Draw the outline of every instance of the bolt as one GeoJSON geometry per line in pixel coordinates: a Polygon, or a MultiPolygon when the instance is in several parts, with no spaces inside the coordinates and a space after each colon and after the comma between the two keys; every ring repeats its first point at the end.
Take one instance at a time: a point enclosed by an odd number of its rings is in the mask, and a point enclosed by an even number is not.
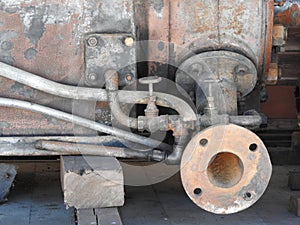
{"type": "Polygon", "coordinates": [[[125,80],[129,82],[133,80],[133,76],[130,74],[126,74],[125,78],[127,79],[125,80]]]}
{"type": "Polygon", "coordinates": [[[93,47],[97,46],[98,42],[98,41],[96,37],[89,37],[87,41],[89,46],[92,47],[93,47]]]}
{"type": "Polygon", "coordinates": [[[242,65],[237,65],[234,69],[235,74],[240,75],[241,75],[245,74],[248,70],[248,68],[246,66],[242,65]]]}
{"type": "Polygon", "coordinates": [[[194,75],[198,75],[202,73],[203,69],[202,65],[198,63],[195,63],[191,65],[190,69],[190,73],[192,73],[194,75]]]}
{"type": "Polygon", "coordinates": [[[134,39],[131,37],[126,37],[124,41],[125,45],[129,47],[132,47],[134,43],[134,39]]]}
{"type": "Polygon", "coordinates": [[[97,75],[94,73],[90,73],[92,74],[89,74],[87,78],[89,79],[87,80],[94,81],[97,79],[97,75]]]}

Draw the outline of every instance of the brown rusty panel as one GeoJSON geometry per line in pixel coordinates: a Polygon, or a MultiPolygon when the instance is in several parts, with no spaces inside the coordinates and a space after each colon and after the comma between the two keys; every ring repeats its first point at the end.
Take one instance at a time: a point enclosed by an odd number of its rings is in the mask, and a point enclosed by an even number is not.
{"type": "Polygon", "coordinates": [[[252,0],[254,1],[234,0],[227,1],[220,1],[220,38],[222,46],[238,50],[243,52],[247,56],[254,61],[260,70],[264,60],[265,50],[266,44],[266,28],[268,29],[272,23],[267,20],[272,13],[270,10],[269,5],[270,1],[252,0]]]}
{"type": "Polygon", "coordinates": [[[274,23],[283,25],[287,27],[295,26],[299,26],[300,24],[300,1],[298,0],[284,0],[282,5],[276,6],[275,5],[275,10],[274,23]]]}
{"type": "Polygon", "coordinates": [[[14,135],[42,135],[46,134],[50,135],[54,135],[58,133],[61,134],[68,134],[72,135],[74,132],[72,124],[57,120],[57,119],[36,113],[31,113],[27,111],[17,109],[7,108],[3,108],[4,114],[1,113],[0,124],[0,133],[5,136],[10,135],[13,130],[14,135]],[[18,118],[17,120],[14,118],[18,118]]]}
{"type": "Polygon", "coordinates": [[[268,98],[267,102],[261,104],[261,112],[265,113],[269,118],[274,119],[280,119],[293,118],[293,119],[297,118],[297,114],[296,105],[294,94],[295,87],[291,86],[267,86],[268,98]]]}
{"type": "MultiPolygon", "coordinates": [[[[131,0],[103,0],[99,1],[79,0],[70,1],[66,0],[48,0],[44,1],[32,0],[24,0],[18,1],[0,1],[0,61],[8,63],[25,70],[58,82],[67,84],[76,85],[83,82],[84,69],[84,46],[83,42],[85,33],[96,32],[119,32],[134,33],[133,12],[133,5],[131,0]]],[[[1,96],[19,99],[33,102],[45,105],[68,112],[72,113],[72,101],[63,99],[40,92],[0,77],[0,82],[1,96]]],[[[10,124],[17,123],[14,121],[22,121],[25,127],[20,130],[15,126],[6,127],[5,135],[22,133],[26,135],[26,126],[28,127],[27,132],[29,133],[34,131],[35,134],[53,134],[54,129],[52,125],[45,123],[41,126],[38,118],[44,116],[29,112],[17,113],[12,109],[0,108],[0,114],[5,115],[10,114],[10,117],[0,116],[10,124]],[[36,122],[33,118],[37,118],[36,122]]],[[[55,129],[56,135],[70,133],[70,129],[63,122],[59,121],[55,129]]],[[[82,115],[92,119],[90,114],[82,115]]],[[[78,131],[83,129],[76,129],[78,131]]]]}
{"type": "MultiPolygon", "coordinates": [[[[174,49],[169,49],[169,55],[175,55],[176,66],[195,52],[199,52],[216,49],[227,49],[242,52],[247,56],[253,60],[256,64],[261,66],[263,62],[265,50],[265,25],[267,18],[265,15],[267,10],[265,2],[260,0],[250,1],[236,0],[224,1],[184,0],[169,1],[169,17],[163,14],[160,14],[165,25],[169,19],[169,40],[172,44],[174,49]]],[[[149,30],[149,37],[153,36],[159,38],[159,34],[162,33],[164,37],[167,32],[164,26],[156,26],[155,29],[149,30]]],[[[155,51],[151,57],[153,59],[158,58],[162,53],[155,51]]],[[[153,21],[156,21],[157,15],[152,14],[154,17],[153,21]]],[[[168,7],[165,3],[163,7],[168,7]]],[[[149,17],[149,22],[153,19],[149,17]]]]}
{"type": "Polygon", "coordinates": [[[149,5],[147,6],[148,10],[148,19],[149,43],[148,53],[149,59],[148,57],[149,64],[148,62],[149,73],[155,74],[157,75],[158,71],[161,75],[166,77],[168,71],[166,67],[161,66],[169,63],[169,33],[170,19],[169,21],[170,15],[170,0],[162,0],[158,1],[148,1],[149,5]]]}
{"type": "Polygon", "coordinates": [[[219,41],[218,24],[219,26],[218,5],[219,1],[189,0],[178,0],[176,1],[170,1],[170,42],[174,44],[174,51],[176,55],[176,61],[179,62],[185,59],[186,54],[192,54],[188,51],[194,51],[196,52],[206,50],[210,48],[217,48],[219,41]]]}
{"type": "MultiPolygon", "coordinates": [[[[262,62],[263,62],[264,68],[264,72],[265,76],[268,76],[271,62],[272,50],[273,35],[273,31],[274,25],[273,27],[274,9],[274,2],[273,0],[269,0],[267,3],[267,26],[266,31],[265,50],[264,55],[261,55],[262,59],[259,60],[262,62]]],[[[268,77],[266,77],[266,80],[268,80],[268,77]]]]}

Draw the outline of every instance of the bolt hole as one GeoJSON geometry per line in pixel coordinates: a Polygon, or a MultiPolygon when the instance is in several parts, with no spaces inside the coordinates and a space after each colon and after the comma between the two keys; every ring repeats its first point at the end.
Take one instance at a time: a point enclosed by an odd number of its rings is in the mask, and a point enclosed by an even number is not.
{"type": "Polygon", "coordinates": [[[253,152],[257,150],[258,147],[257,144],[253,143],[249,146],[249,150],[253,152]]]}
{"type": "Polygon", "coordinates": [[[197,195],[201,195],[202,191],[201,188],[197,188],[195,189],[194,190],[194,194],[197,195]]]}
{"type": "Polygon", "coordinates": [[[244,195],[244,199],[248,201],[252,199],[252,194],[250,192],[246,192],[244,195]]]}
{"type": "Polygon", "coordinates": [[[201,139],[199,143],[200,143],[201,146],[206,146],[208,144],[208,140],[204,138],[202,139],[201,139]]]}

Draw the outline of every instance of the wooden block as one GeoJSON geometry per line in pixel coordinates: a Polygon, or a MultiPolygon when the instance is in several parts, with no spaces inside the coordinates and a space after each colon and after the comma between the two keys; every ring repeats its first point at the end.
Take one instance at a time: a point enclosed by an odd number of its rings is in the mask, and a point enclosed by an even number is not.
{"type": "Polygon", "coordinates": [[[300,190],[300,172],[298,171],[290,171],[289,174],[288,186],[289,186],[291,190],[300,190]]]}
{"type": "Polygon", "coordinates": [[[61,182],[64,195],[64,202],[69,207],[74,207],[78,209],[87,208],[101,208],[122,206],[124,203],[124,182],[122,169],[118,160],[112,157],[84,156],[61,156],[61,182]]]}
{"type": "Polygon", "coordinates": [[[300,196],[292,196],[290,197],[289,206],[289,211],[295,214],[296,216],[300,217],[300,196]]]}

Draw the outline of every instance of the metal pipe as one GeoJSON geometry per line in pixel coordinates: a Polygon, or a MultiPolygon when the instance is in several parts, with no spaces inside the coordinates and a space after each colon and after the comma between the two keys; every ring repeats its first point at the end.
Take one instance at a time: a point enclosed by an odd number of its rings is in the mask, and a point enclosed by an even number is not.
{"type": "Polygon", "coordinates": [[[76,154],[89,155],[106,156],[110,157],[127,158],[140,158],[145,159],[151,156],[151,152],[143,152],[135,151],[130,149],[117,147],[105,146],[98,145],[84,144],[73,143],[58,141],[47,141],[41,140],[36,142],[35,147],[35,148],[52,152],[56,152],[63,155],[71,154],[72,155],[76,154]]]}
{"type": "Polygon", "coordinates": [[[251,115],[247,116],[230,116],[229,119],[230,123],[244,127],[249,128],[259,128],[262,123],[262,119],[260,115],[251,115]]]}
{"type": "MultiPolygon", "coordinates": [[[[79,87],[61,84],[41,77],[6,64],[1,62],[0,63],[0,76],[10,79],[28,86],[40,91],[42,91],[53,95],[62,97],[67,98],[79,100],[100,101],[108,101],[107,91],[103,89],[95,88],[79,87]]],[[[177,111],[184,119],[186,121],[196,120],[197,118],[195,113],[191,106],[183,100],[177,97],[168,94],[155,92],[154,94],[157,96],[156,104],[162,106],[171,108],[177,111]]],[[[150,93],[143,91],[138,91],[118,90],[118,97],[119,101],[123,103],[134,104],[147,104],[147,99],[150,93]]]]}
{"type": "Polygon", "coordinates": [[[0,106],[18,108],[40,113],[57,118],[58,119],[69,122],[91,129],[99,131],[105,133],[137,143],[148,147],[155,148],[161,148],[165,150],[172,148],[169,145],[162,143],[159,141],[144,137],[112,127],[102,124],[74,115],[70,114],[57,110],[47,107],[32,103],[24,101],[17,100],[5,98],[0,98],[0,106]]]}
{"type": "Polygon", "coordinates": [[[73,86],[61,84],[41,77],[33,74],[14,67],[1,62],[0,63],[0,76],[10,79],[28,86],[40,91],[48,93],[52,95],[79,100],[90,100],[107,101],[107,95],[105,90],[92,88],[80,87],[73,86]]]}
{"type": "Polygon", "coordinates": [[[124,114],[119,104],[119,101],[117,97],[118,95],[118,85],[119,83],[118,78],[118,74],[116,71],[108,70],[105,74],[106,87],[108,99],[108,101],[111,111],[112,114],[117,121],[124,126],[136,129],[138,128],[138,120],[135,118],[130,117],[124,114]]]}
{"type": "Polygon", "coordinates": [[[175,139],[174,148],[173,152],[169,155],[167,157],[165,161],[166,164],[171,165],[179,165],[181,161],[182,156],[185,148],[187,144],[190,139],[190,137],[189,135],[186,135],[182,136],[176,136],[175,139]]]}

